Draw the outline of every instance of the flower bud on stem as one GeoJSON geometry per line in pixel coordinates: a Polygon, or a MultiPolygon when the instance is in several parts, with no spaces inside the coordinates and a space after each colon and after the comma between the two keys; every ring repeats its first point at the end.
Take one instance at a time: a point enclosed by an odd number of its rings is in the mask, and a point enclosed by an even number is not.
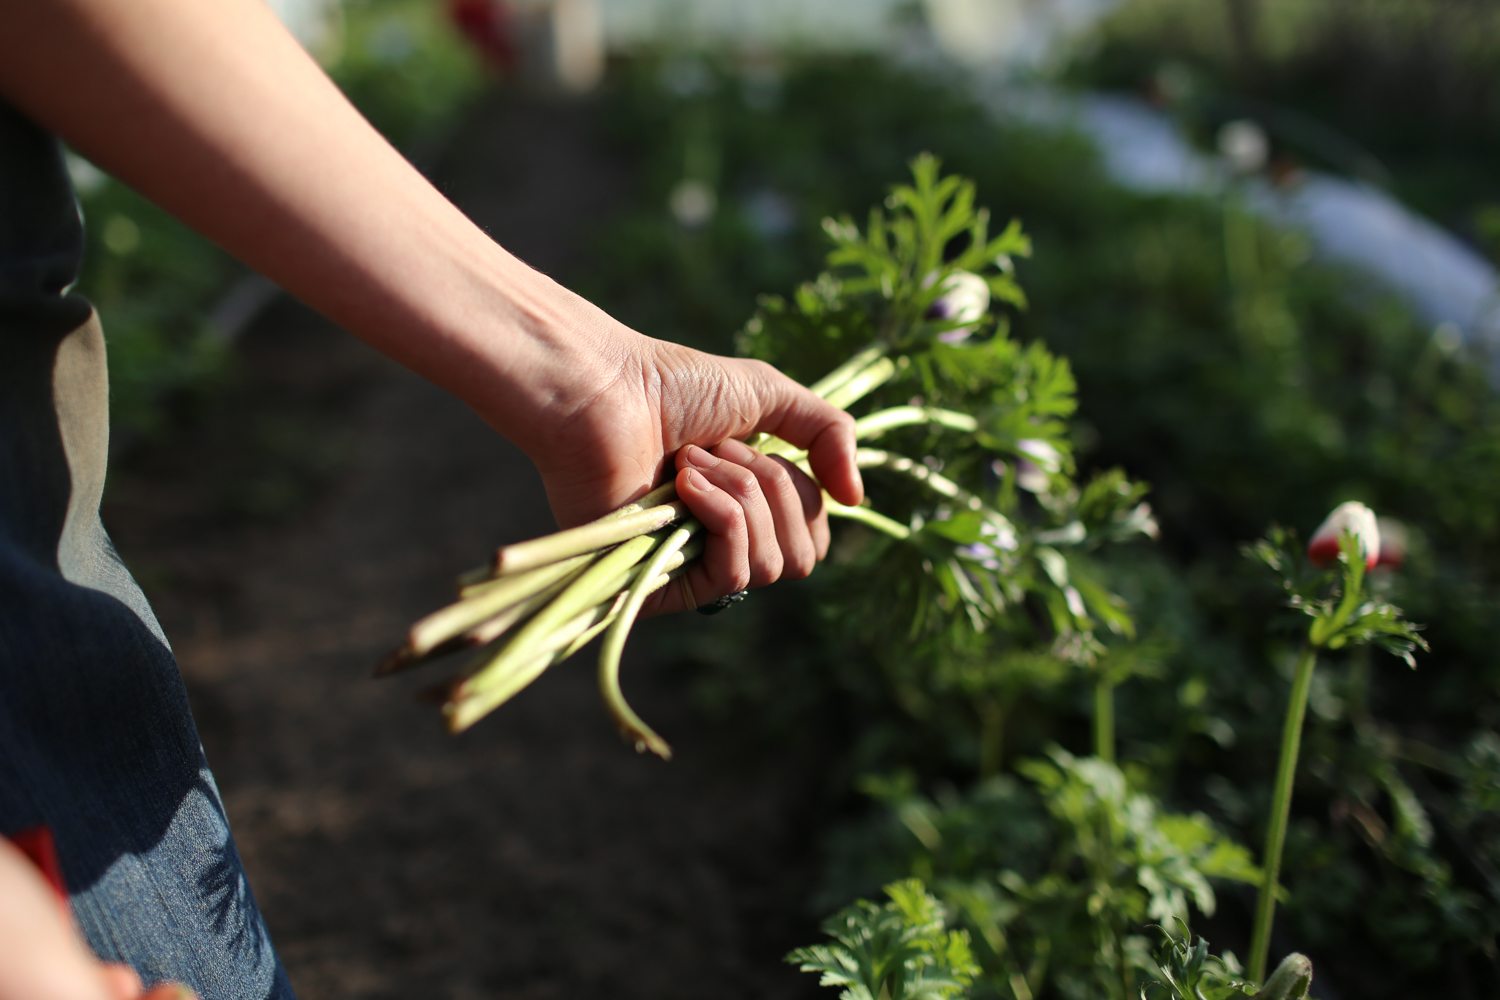
{"type": "Polygon", "coordinates": [[[1300,741],[1316,659],[1316,647],[1310,642],[1305,645],[1297,662],[1286,716],[1268,826],[1261,887],[1258,895],[1249,958],[1249,975],[1257,983],[1263,978],[1268,957],[1277,886],[1288,821],[1300,741]]]}

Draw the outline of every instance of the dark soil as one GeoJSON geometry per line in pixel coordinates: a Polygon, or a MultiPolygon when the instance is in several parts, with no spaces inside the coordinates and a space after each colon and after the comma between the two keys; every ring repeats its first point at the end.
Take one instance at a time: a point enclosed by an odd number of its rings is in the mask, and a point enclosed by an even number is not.
{"type": "MultiPolygon", "coordinates": [[[[115,470],[105,517],[172,637],[254,889],[293,981],[302,997],[753,998],[817,995],[812,979],[780,963],[787,948],[814,939],[804,902],[815,866],[821,759],[812,746],[770,741],[761,729],[708,715],[692,699],[682,667],[734,669],[693,648],[715,643],[715,620],[684,616],[639,628],[624,678],[632,703],[675,744],[673,763],[638,756],[620,742],[600,705],[588,656],[557,669],[462,739],[443,733],[435,709],[412,695],[439,675],[376,684],[368,673],[413,619],[445,600],[453,577],[499,544],[553,528],[531,466],[461,405],[290,302],[270,308],[235,348],[231,377],[210,399],[185,407],[171,432],[135,445],[115,470]]],[[[497,100],[476,113],[435,173],[441,185],[495,237],[541,269],[564,276],[578,266],[595,226],[629,193],[626,170],[596,142],[594,110],[497,100]]]]}

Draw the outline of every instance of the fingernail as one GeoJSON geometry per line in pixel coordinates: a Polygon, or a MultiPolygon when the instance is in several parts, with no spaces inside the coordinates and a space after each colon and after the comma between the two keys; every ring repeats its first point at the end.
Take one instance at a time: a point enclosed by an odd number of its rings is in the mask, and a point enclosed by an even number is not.
{"type": "Polygon", "coordinates": [[[711,468],[719,465],[719,460],[706,450],[696,445],[687,445],[684,450],[684,458],[691,464],[703,468],[711,468]]]}
{"type": "Polygon", "coordinates": [[[701,492],[712,492],[715,488],[707,479],[694,469],[688,469],[686,476],[687,482],[692,488],[701,492]]]}

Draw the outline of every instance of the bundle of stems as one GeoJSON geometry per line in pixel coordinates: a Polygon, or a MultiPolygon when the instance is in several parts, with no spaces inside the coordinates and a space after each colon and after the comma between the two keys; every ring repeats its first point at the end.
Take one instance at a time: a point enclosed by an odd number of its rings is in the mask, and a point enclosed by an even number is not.
{"type": "MultiPolygon", "coordinates": [[[[591,523],[500,548],[489,565],[460,577],[457,600],[412,624],[402,645],[375,672],[384,676],[462,649],[480,650],[447,686],[443,714],[450,732],[463,731],[521,691],[551,666],[577,653],[595,637],[605,635],[597,664],[601,693],[623,736],[639,750],[670,758],[670,746],[637,716],[622,695],[618,678],[624,642],[647,597],[676,578],[700,551],[700,524],[689,518],[671,482],[591,523]]],[[[831,404],[846,410],[889,381],[910,362],[879,343],[858,353],[809,388],[831,404]]],[[[908,404],[878,411],[855,421],[856,437],[864,443],[900,426],[926,425],[973,433],[976,419],[961,412],[908,404]]],[[[866,446],[856,452],[861,468],[879,467],[913,478],[949,501],[979,509],[979,499],[918,461],[866,446]]],[[[909,537],[911,528],[867,506],[849,507],[824,496],[829,514],[858,521],[897,538],[909,537]]],[[[806,468],[807,453],[778,438],[762,434],[749,444],[766,454],[781,456],[806,468]]]]}

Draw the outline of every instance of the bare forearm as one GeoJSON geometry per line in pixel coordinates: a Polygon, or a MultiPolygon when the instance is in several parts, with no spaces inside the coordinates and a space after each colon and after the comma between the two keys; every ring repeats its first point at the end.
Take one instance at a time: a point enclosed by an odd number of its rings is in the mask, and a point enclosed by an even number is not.
{"type": "MultiPolygon", "coordinates": [[[[258,0],[0,0],[0,93],[96,161],[346,328],[460,397],[523,448],[538,466],[559,519],[573,524],[606,512],[658,485],[678,449],[770,432],[808,450],[811,467],[834,498],[850,505],[861,499],[851,419],[772,369],[747,361],[713,357],[641,336],[517,261],[462,216],[366,123],[258,0]]],[[[701,599],[743,586],[733,567],[759,565],[758,584],[776,577],[783,549],[804,563],[810,544],[800,520],[821,524],[821,505],[813,502],[782,536],[762,494],[750,489],[719,519],[726,529],[707,551],[694,594],[701,599]]],[[[727,491],[684,486],[687,506],[708,523],[727,491]]]]}
{"type": "MultiPolygon", "coordinates": [[[[0,0],[0,92],[88,156],[348,329],[477,406],[500,425],[518,419],[497,396],[497,377],[516,391],[544,398],[558,394],[564,357],[592,358],[599,348],[573,318],[547,314],[570,308],[573,299],[494,244],[436,191],[366,123],[259,0],[131,0],[0,0]]],[[[535,400],[515,400],[533,410],[535,400]]]]}

